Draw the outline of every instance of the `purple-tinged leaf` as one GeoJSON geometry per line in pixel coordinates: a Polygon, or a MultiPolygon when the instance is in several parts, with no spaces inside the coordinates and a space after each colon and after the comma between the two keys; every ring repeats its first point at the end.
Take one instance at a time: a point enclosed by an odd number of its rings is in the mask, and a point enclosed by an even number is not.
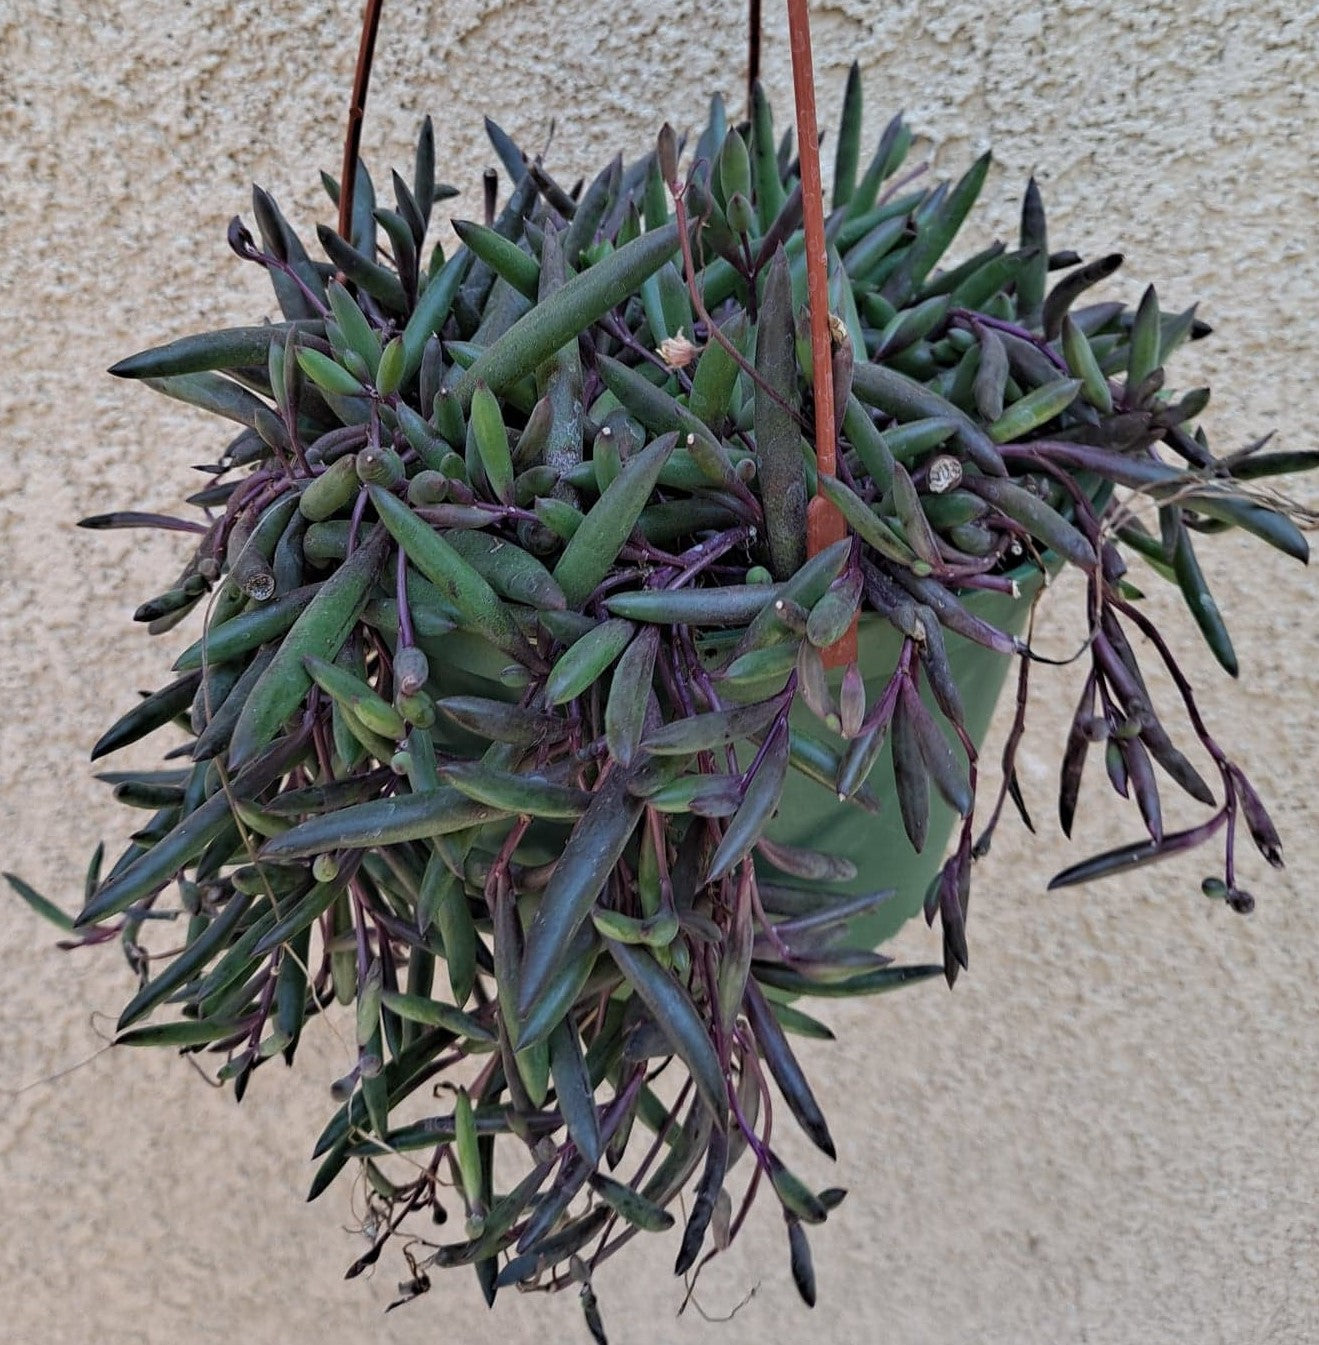
{"type": "Polygon", "coordinates": [[[1251,837],[1265,859],[1272,867],[1281,869],[1283,865],[1281,841],[1277,831],[1262,801],[1242,771],[1234,767],[1230,771],[1251,837]]]}
{"type": "Polygon", "coordinates": [[[1221,813],[1197,827],[1165,835],[1161,841],[1146,839],[1116,848],[1091,857],[1058,873],[1048,884],[1049,891],[1127,872],[1169,856],[1190,850],[1209,839],[1220,829],[1226,819],[1226,813],[1221,813]]]}

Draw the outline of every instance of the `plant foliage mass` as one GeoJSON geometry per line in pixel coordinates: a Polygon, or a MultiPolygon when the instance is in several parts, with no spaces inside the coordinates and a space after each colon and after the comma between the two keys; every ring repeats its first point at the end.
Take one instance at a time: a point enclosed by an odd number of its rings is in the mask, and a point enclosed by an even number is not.
{"type": "Polygon", "coordinates": [[[143,822],[105,873],[97,852],[76,921],[15,879],[19,893],[79,943],[118,941],[140,980],[118,1023],[119,1042],[205,1053],[241,1095],[259,1066],[294,1054],[308,1017],[350,1005],[358,1055],[318,1142],[314,1197],[351,1163],[365,1165],[375,1237],[354,1275],[405,1229],[414,1297],[436,1267],[473,1266],[483,1289],[580,1286],[595,1330],[590,1272],[637,1233],[668,1229],[690,1187],[675,1269],[689,1273],[736,1236],[758,1189],[782,1206],[794,1278],[808,1303],[816,1295],[807,1235],[843,1198],[790,1172],[780,1156],[784,1110],[826,1156],[835,1146],[800,1059],[800,1042],[830,1035],[799,1003],[883,991],[965,967],[969,877],[1004,801],[975,835],[977,762],[947,648],[966,640],[1019,664],[1019,715],[1004,764],[1006,791],[1024,809],[1012,767],[1033,655],[1022,637],[979,616],[976,601],[1067,565],[1082,572],[1090,641],[1058,799],[1069,832],[1088,755],[1140,815],[1144,839],[1059,874],[1056,886],[1117,872],[1220,836],[1227,868],[1205,891],[1247,910],[1231,861],[1240,826],[1275,864],[1279,840],[1257,795],[1202,724],[1186,680],[1126,574],[1125,551],[1180,588],[1215,657],[1234,675],[1237,658],[1196,559],[1205,536],[1235,526],[1303,560],[1304,538],[1253,480],[1314,465],[1314,456],[1249,450],[1217,458],[1197,425],[1208,391],[1171,392],[1164,371],[1175,348],[1208,332],[1192,310],[1165,313],[1152,286],[1135,308],[1087,296],[1122,260],[1052,250],[1036,184],[1026,190],[1019,238],[951,264],[946,254],[987,177],[988,155],[955,181],[934,182],[906,161],[912,130],[895,117],[868,162],[858,155],[861,89],[852,72],[828,223],[838,475],[816,480],[800,188],[791,132],[779,139],[759,88],[747,125],[729,124],[720,99],[690,147],[665,128],[654,151],[569,191],[496,125],[488,131],[511,184],[502,203],[489,181],[484,221],[456,221],[456,250],[429,244],[440,185],[427,121],[409,180],[395,172],[384,194],[359,170],[348,238],[321,227],[316,261],[266,192],[228,232],[235,253],[269,272],[280,320],[189,337],[126,359],[112,370],[235,424],[187,520],[130,510],[85,520],[85,527],[157,527],[193,534],[197,547],[175,583],[134,614],[155,635],[201,616],[167,683],[132,706],[94,748],[98,759],[162,729],[172,734],[161,768],[104,776],[143,822]],[[887,893],[839,894],[851,862],[776,840],[772,820],[791,779],[823,783],[847,809],[897,808],[913,848],[925,845],[933,790],[962,820],[925,903],[943,933],[943,966],[897,966],[853,937],[887,893]],[[1134,631],[1169,669],[1214,772],[1206,781],[1155,712],[1131,638],[1134,631]],[[891,625],[901,641],[893,668],[833,667],[856,621],[891,625]],[[818,490],[844,517],[846,539],[808,556],[804,511],[818,490]],[[1175,787],[1213,810],[1193,831],[1166,832],[1159,800],[1175,787]],[[154,957],[139,940],[151,921],[173,922],[173,951],[154,957]]]}

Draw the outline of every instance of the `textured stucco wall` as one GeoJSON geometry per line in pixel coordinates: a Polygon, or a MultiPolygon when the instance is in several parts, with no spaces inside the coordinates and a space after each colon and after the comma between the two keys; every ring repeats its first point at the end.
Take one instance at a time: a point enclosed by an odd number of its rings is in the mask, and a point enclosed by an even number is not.
{"type": "MultiPolygon", "coordinates": [[[[1050,827],[1057,758],[1076,678],[1040,670],[1022,781],[1046,834],[1037,845],[1009,825],[978,878],[971,973],[951,996],[938,987],[827,1011],[839,1039],[811,1060],[853,1196],[814,1241],[822,1304],[810,1317],[788,1286],[781,1228],[767,1203],[735,1250],[706,1274],[701,1301],[716,1316],[761,1286],[728,1326],[673,1316],[681,1291],[667,1273],[673,1247],[618,1259],[598,1283],[615,1345],[686,1341],[980,1342],[1298,1342],[1319,1338],[1319,928],[1311,877],[1319,868],[1319,628],[1314,577],[1249,540],[1218,545],[1206,567],[1239,642],[1244,685],[1228,685],[1163,593],[1152,600],[1190,656],[1207,711],[1272,802],[1291,866],[1280,876],[1245,858],[1260,910],[1243,921],[1197,896],[1200,859],[1048,898],[1046,877],[1076,854],[1135,835],[1136,820],[1094,792],[1071,848],[1050,827]]],[[[125,826],[86,766],[86,749],[135,685],[154,685],[168,657],[126,620],[179,551],[170,541],[72,531],[82,514],[116,506],[169,507],[220,440],[203,420],[102,375],[124,353],[183,332],[268,311],[262,278],[229,255],[222,234],[253,178],[275,191],[295,221],[328,217],[313,169],[336,166],[358,5],[244,0],[0,0],[0,311],[6,347],[0,390],[0,862],[72,903],[86,851],[125,826]]],[[[954,169],[991,142],[998,153],[977,235],[1011,229],[1021,183],[1033,168],[1044,183],[1055,245],[1127,252],[1125,296],[1155,277],[1169,306],[1200,299],[1218,334],[1179,363],[1182,386],[1211,379],[1219,392],[1208,422],[1221,446],[1277,425],[1284,447],[1312,447],[1319,416],[1315,144],[1319,144],[1319,10],[1274,1],[1196,0],[1166,7],[1119,0],[986,7],[963,0],[886,4],[833,0],[814,9],[822,111],[831,123],[847,60],[867,68],[869,129],[903,106],[940,164],[954,169]]],[[[342,1282],[355,1242],[344,1190],[304,1207],[309,1139],[344,1062],[328,1033],[312,1034],[292,1078],[263,1070],[241,1110],[176,1058],[103,1055],[63,1078],[16,1091],[96,1051],[128,984],[116,958],[55,952],[47,930],[9,903],[0,922],[0,1340],[19,1342],[387,1341],[581,1339],[575,1304],[507,1295],[491,1319],[465,1277],[384,1319],[398,1264],[387,1256],[374,1281],[342,1282]]],[[[372,164],[404,163],[421,112],[435,112],[444,174],[471,192],[489,155],[479,136],[485,110],[535,144],[557,117],[552,161],[567,176],[646,143],[662,117],[692,125],[716,84],[738,97],[741,5],[389,0],[365,139],[372,164]]],[[[784,117],[789,89],[781,7],[768,4],[767,73],[784,117]]],[[[1076,638],[1072,591],[1045,608],[1041,640],[1061,652],[1076,638]]],[[[901,949],[925,957],[935,936],[910,928],[901,949]]]]}

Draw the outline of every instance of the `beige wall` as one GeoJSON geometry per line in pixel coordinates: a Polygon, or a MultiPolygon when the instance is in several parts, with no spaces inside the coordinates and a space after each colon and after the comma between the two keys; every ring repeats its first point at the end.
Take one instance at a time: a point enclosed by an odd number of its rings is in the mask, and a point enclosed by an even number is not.
{"type": "MultiPolygon", "coordinates": [[[[1077,679],[1042,671],[1022,779],[1045,834],[1036,845],[1010,825],[979,877],[970,974],[951,996],[937,986],[829,1012],[840,1039],[812,1060],[853,1196],[815,1241],[822,1305],[808,1317],[787,1285],[781,1229],[767,1204],[740,1245],[703,1280],[703,1306],[716,1315],[758,1290],[728,1327],[673,1317],[672,1244],[620,1259],[598,1284],[614,1344],[690,1341],[977,1342],[1300,1342],[1319,1338],[1319,927],[1312,876],[1319,870],[1319,628],[1314,577],[1250,541],[1219,545],[1207,567],[1239,644],[1242,686],[1215,672],[1187,620],[1159,593],[1154,603],[1190,656],[1208,711],[1274,806],[1291,865],[1282,876],[1244,860],[1260,909],[1243,921],[1198,896],[1199,859],[1047,898],[1047,876],[1080,852],[1133,836],[1136,820],[1094,792],[1072,847],[1049,825],[1060,735],[1077,679]]],[[[86,852],[125,825],[86,767],[86,749],[136,686],[156,685],[169,656],[126,620],[180,552],[170,541],[72,531],[76,518],[107,507],[171,507],[221,441],[207,422],[101,373],[116,357],[169,336],[266,312],[263,281],[226,251],[223,228],[256,178],[302,223],[328,216],[313,170],[334,166],[355,41],[355,3],[0,0],[0,462],[1,862],[73,905],[86,852]]],[[[1124,0],[988,7],[963,0],[897,5],[831,0],[815,9],[822,106],[832,121],[848,59],[867,67],[870,131],[901,106],[951,170],[992,141],[998,155],[978,229],[1008,229],[1029,170],[1044,181],[1055,245],[1127,252],[1126,297],[1153,276],[1170,306],[1198,299],[1218,334],[1180,363],[1183,386],[1211,377],[1219,393],[1207,421],[1220,447],[1277,425],[1282,446],[1312,448],[1319,415],[1319,253],[1315,232],[1319,14],[1312,6],[1220,0],[1154,5],[1124,0]]],[[[491,1320],[462,1276],[408,1310],[382,1318],[399,1266],[388,1256],[372,1282],[340,1279],[356,1252],[344,1190],[304,1207],[308,1144],[344,1060],[327,1034],[309,1043],[294,1077],[263,1070],[241,1110],[176,1058],[103,1055],[60,1081],[13,1091],[93,1053],[129,986],[116,958],[56,953],[46,930],[10,902],[0,926],[0,1340],[19,1342],[290,1342],[581,1339],[575,1304],[507,1295],[491,1320]]],[[[479,134],[485,110],[534,144],[558,117],[552,160],[565,177],[646,143],[661,118],[695,124],[714,85],[737,96],[741,5],[389,0],[365,139],[373,165],[402,164],[421,112],[435,113],[444,174],[470,192],[488,155],[479,134]]],[[[785,110],[788,86],[781,6],[768,4],[767,73],[785,110]]],[[[1075,640],[1074,591],[1048,605],[1042,639],[1060,651],[1075,640]]],[[[901,944],[914,957],[933,952],[932,935],[913,927],[901,944]]]]}

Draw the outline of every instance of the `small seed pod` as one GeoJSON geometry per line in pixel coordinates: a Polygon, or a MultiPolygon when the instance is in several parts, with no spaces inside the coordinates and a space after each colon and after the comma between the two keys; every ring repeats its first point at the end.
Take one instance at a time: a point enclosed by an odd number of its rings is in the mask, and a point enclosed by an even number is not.
{"type": "Polygon", "coordinates": [[[402,697],[411,697],[424,686],[429,677],[429,666],[427,657],[421,649],[415,646],[405,646],[397,650],[394,661],[394,677],[397,694],[402,697]]]}
{"type": "Polygon", "coordinates": [[[355,461],[358,478],[365,484],[371,484],[389,488],[403,478],[404,468],[400,457],[393,449],[383,446],[370,445],[357,453],[355,461]]]}
{"type": "Polygon", "coordinates": [[[1234,888],[1229,888],[1226,895],[1226,901],[1229,908],[1239,914],[1250,914],[1255,909],[1255,899],[1252,894],[1246,891],[1234,888]]]}

